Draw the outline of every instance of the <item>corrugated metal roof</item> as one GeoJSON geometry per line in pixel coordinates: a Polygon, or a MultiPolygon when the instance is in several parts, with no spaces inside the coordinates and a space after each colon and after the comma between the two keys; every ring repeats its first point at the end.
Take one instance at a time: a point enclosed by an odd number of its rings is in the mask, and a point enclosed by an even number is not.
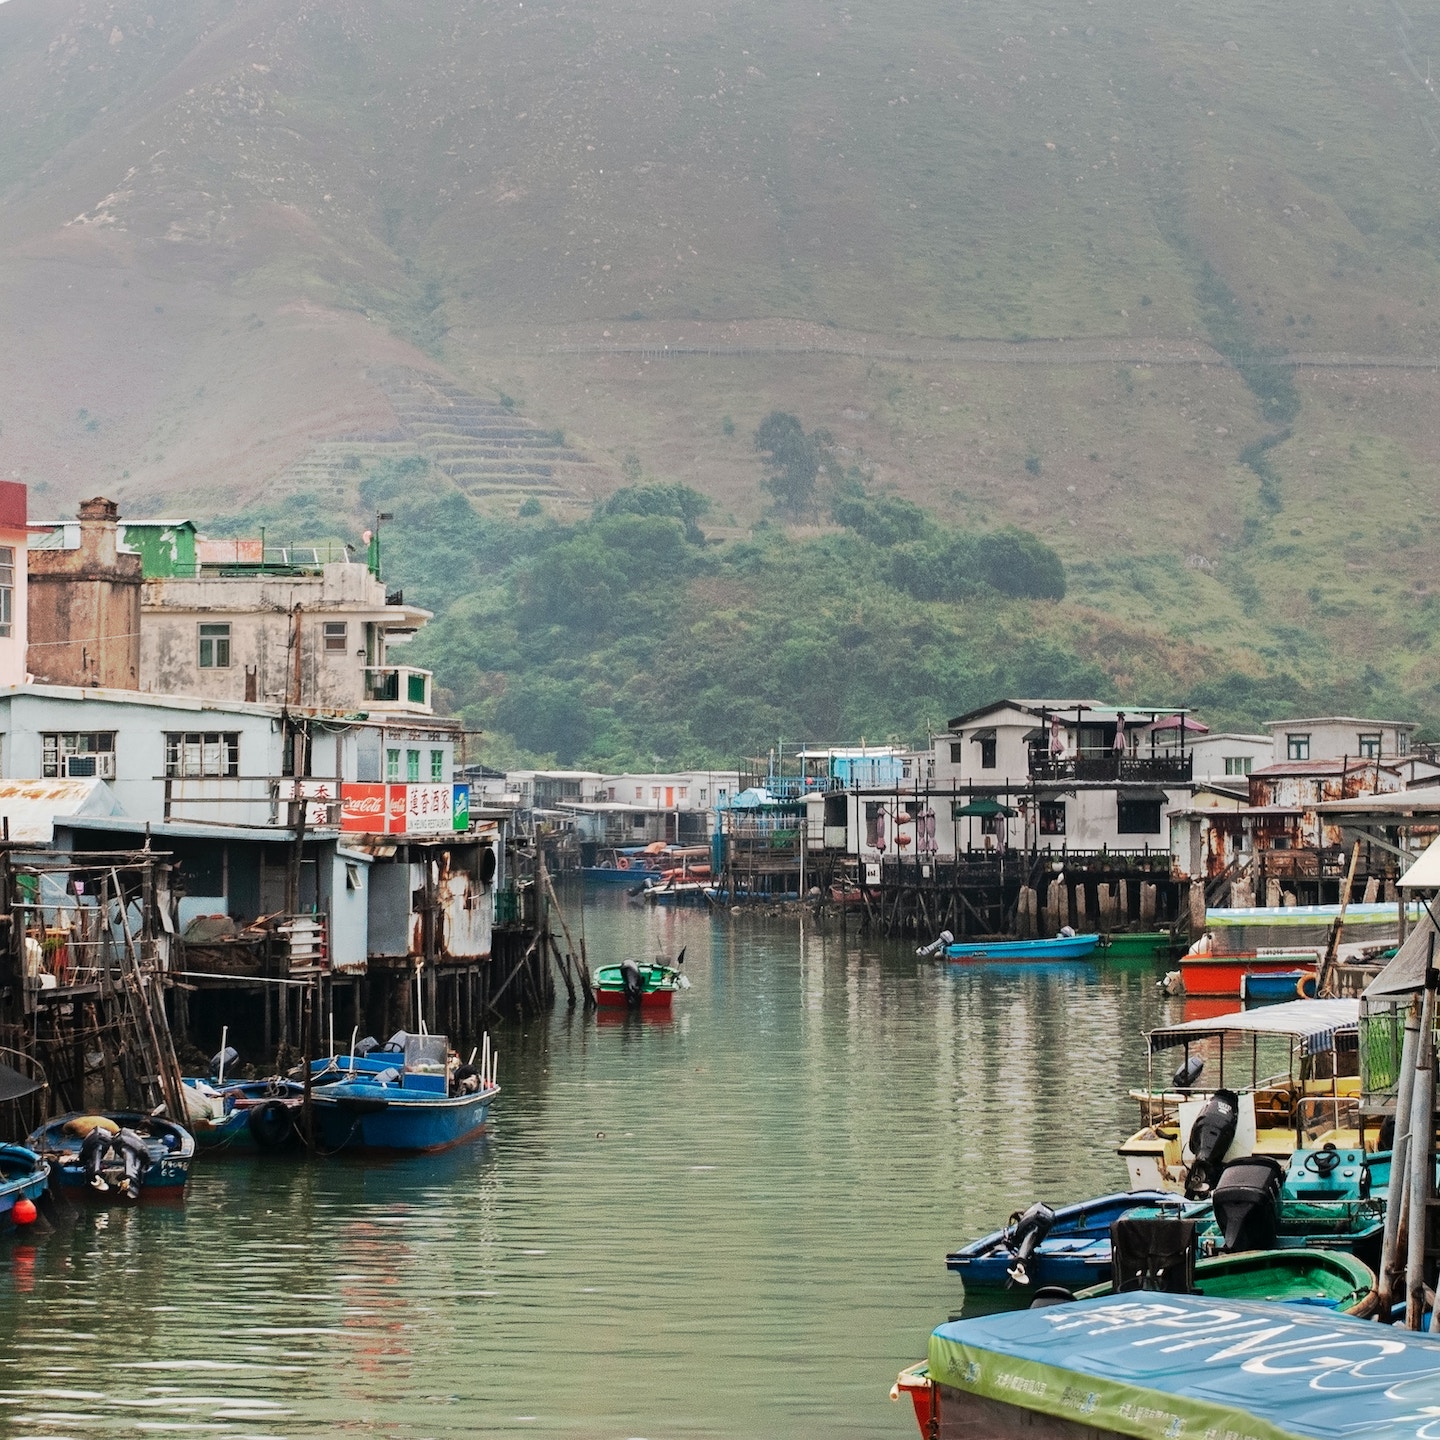
{"type": "Polygon", "coordinates": [[[120,815],[120,805],[104,780],[94,779],[65,779],[0,781],[0,814],[8,823],[11,840],[29,843],[49,844],[53,838],[55,820],[80,817],[114,817],[120,815]]]}

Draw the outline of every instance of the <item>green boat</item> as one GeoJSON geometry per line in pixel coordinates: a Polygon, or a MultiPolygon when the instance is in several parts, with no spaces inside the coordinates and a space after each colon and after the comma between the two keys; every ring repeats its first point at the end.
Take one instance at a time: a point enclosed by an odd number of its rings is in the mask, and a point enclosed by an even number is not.
{"type": "Polygon", "coordinates": [[[1115,932],[1101,937],[1094,959],[1103,962],[1153,961],[1169,959],[1179,948],[1170,932],[1115,932]]]}
{"type": "MultiPolygon", "coordinates": [[[[1367,1315],[1375,1302],[1375,1274],[1366,1264],[1347,1252],[1317,1249],[1284,1249],[1246,1252],[1197,1260],[1194,1269],[1194,1293],[1210,1299],[1264,1301],[1317,1306],[1352,1315],[1367,1315]]],[[[1110,1282],[1076,1291],[1076,1300],[1113,1294],[1110,1282]]]]}

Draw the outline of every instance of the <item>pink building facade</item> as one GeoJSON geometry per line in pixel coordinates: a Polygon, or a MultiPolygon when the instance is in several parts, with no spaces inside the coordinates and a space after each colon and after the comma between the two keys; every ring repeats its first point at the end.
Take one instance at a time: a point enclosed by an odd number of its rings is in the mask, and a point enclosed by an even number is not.
{"type": "Polygon", "coordinates": [[[26,680],[28,627],[27,620],[26,556],[27,548],[27,490],[24,484],[12,481],[0,481],[0,688],[22,685],[26,680]]]}

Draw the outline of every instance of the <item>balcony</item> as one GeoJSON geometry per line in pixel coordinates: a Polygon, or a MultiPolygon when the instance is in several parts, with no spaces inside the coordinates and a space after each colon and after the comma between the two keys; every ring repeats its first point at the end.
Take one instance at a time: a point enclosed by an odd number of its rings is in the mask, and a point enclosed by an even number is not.
{"type": "Polygon", "coordinates": [[[405,666],[367,667],[364,672],[364,701],[371,709],[384,708],[402,712],[433,713],[431,696],[432,672],[405,666]]]}
{"type": "Polygon", "coordinates": [[[1121,754],[1106,751],[1067,757],[1052,757],[1047,754],[1032,754],[1029,767],[1031,780],[1035,782],[1067,784],[1082,783],[1102,785],[1122,783],[1145,783],[1162,786],[1190,785],[1193,774],[1193,757],[1189,755],[1158,755],[1152,756],[1121,754]]]}

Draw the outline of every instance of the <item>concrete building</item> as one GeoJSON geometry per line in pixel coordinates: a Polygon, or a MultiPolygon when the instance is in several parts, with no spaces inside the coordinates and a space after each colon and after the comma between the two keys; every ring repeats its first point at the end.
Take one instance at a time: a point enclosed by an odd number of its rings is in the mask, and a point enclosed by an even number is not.
{"type": "Polygon", "coordinates": [[[0,480],[0,685],[17,685],[24,681],[27,671],[28,602],[26,558],[28,545],[27,516],[27,489],[22,483],[0,480]]]}
{"type": "Polygon", "coordinates": [[[39,683],[132,690],[140,688],[141,555],[124,548],[115,502],[99,497],[81,503],[78,520],[38,529],[32,538],[27,564],[31,600],[28,643],[29,671],[39,683]]]}
{"type": "Polygon", "coordinates": [[[1390,760],[1410,755],[1412,736],[1417,728],[1416,723],[1378,720],[1341,716],[1269,721],[1266,726],[1272,737],[1272,759],[1275,764],[1311,761],[1338,760],[1348,757],[1366,760],[1390,760]]]}

